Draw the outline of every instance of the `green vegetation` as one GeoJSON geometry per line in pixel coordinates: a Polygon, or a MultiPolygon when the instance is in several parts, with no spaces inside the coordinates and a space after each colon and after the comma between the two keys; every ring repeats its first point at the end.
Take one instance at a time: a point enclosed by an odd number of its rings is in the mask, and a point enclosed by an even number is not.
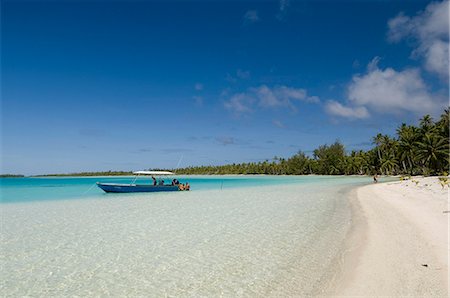
{"type": "Polygon", "coordinates": [[[439,177],[439,181],[442,187],[443,190],[446,187],[444,186],[449,186],[450,182],[449,178],[447,177],[439,177]]]}
{"type": "Polygon", "coordinates": [[[1,173],[0,178],[19,178],[24,177],[24,175],[10,174],[2,174],[1,173]]]}
{"type": "Polygon", "coordinates": [[[78,173],[58,174],[52,174],[38,175],[35,177],[45,177],[54,176],[58,177],[71,176],[128,176],[133,175],[133,172],[129,171],[113,171],[109,170],[111,171],[97,172],[82,172],[78,173]]]}
{"type": "Polygon", "coordinates": [[[397,130],[395,137],[379,134],[373,138],[374,149],[366,151],[353,151],[347,154],[343,145],[338,141],[330,145],[323,145],[313,151],[313,158],[300,151],[289,159],[277,158],[270,162],[267,160],[263,162],[234,164],[218,166],[209,166],[189,167],[176,170],[177,174],[257,174],[290,175],[316,174],[327,175],[371,175],[375,174],[392,175],[402,174],[409,175],[439,175],[449,171],[449,109],[445,109],[439,120],[435,122],[428,114],[422,118],[418,127],[402,124],[397,130]]]}

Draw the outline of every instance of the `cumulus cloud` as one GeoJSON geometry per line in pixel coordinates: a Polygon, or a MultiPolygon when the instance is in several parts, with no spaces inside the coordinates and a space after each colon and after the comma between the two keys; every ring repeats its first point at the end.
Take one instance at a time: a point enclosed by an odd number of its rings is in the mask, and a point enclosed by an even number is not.
{"type": "Polygon", "coordinates": [[[260,20],[260,18],[258,12],[259,11],[254,10],[250,10],[246,12],[244,16],[244,22],[245,24],[254,23],[260,20]]]}
{"type": "Polygon", "coordinates": [[[302,101],[314,103],[320,102],[318,96],[308,96],[306,89],[297,88],[293,88],[285,86],[278,86],[271,88],[265,85],[261,85],[260,87],[250,89],[257,97],[259,106],[267,108],[276,107],[288,107],[295,110],[294,102],[298,101],[302,101]]]}
{"type": "Polygon", "coordinates": [[[271,88],[266,85],[260,85],[262,86],[250,88],[245,92],[232,95],[229,100],[225,100],[225,107],[233,112],[240,113],[249,112],[253,110],[255,105],[261,108],[289,108],[293,111],[297,110],[295,103],[301,101],[311,103],[317,103],[321,101],[318,96],[308,96],[306,89],[288,87],[286,86],[276,86],[271,88]]]}
{"type": "Polygon", "coordinates": [[[378,68],[377,63],[378,59],[376,58],[369,64],[368,71],[365,75],[355,75],[352,80],[348,88],[348,99],[350,103],[356,106],[364,106],[372,108],[380,112],[393,113],[397,113],[400,111],[417,112],[421,113],[426,112],[431,112],[437,108],[437,104],[434,98],[428,91],[426,85],[421,77],[418,69],[408,69],[401,71],[397,71],[391,68],[382,69],[378,68]]]}
{"type": "Polygon", "coordinates": [[[350,119],[361,119],[369,117],[369,113],[365,107],[347,107],[336,101],[332,100],[331,100],[326,103],[325,108],[326,112],[330,114],[331,115],[342,117],[350,119]]]}
{"type": "Polygon", "coordinates": [[[375,57],[371,60],[367,66],[367,70],[368,72],[372,72],[377,69],[378,69],[378,63],[380,62],[381,58],[377,56],[375,57]]]}
{"type": "Polygon", "coordinates": [[[240,114],[245,113],[252,112],[252,106],[255,100],[253,97],[245,93],[237,93],[239,94],[234,94],[229,100],[224,103],[225,108],[235,113],[240,114]]]}
{"type": "Polygon", "coordinates": [[[443,79],[449,78],[449,1],[445,0],[441,2],[433,2],[428,5],[425,10],[412,17],[407,16],[401,13],[394,18],[388,21],[388,40],[392,42],[398,42],[404,39],[411,39],[416,41],[414,49],[412,53],[412,57],[423,57],[425,69],[432,73],[436,74],[443,79]]]}
{"type": "Polygon", "coordinates": [[[445,101],[443,97],[435,94],[430,93],[417,68],[406,69],[401,71],[397,71],[392,68],[380,69],[378,66],[379,57],[375,57],[369,64],[367,68],[367,73],[353,76],[352,80],[348,86],[347,103],[344,105],[335,101],[328,101],[325,107],[326,112],[332,115],[352,119],[361,119],[369,117],[369,110],[384,113],[397,114],[400,112],[411,112],[419,114],[428,113],[433,113],[445,106],[445,101]]]}
{"type": "Polygon", "coordinates": [[[449,74],[449,42],[444,42],[440,40],[436,40],[431,44],[429,46],[423,54],[425,58],[425,67],[428,71],[437,73],[440,77],[444,79],[448,78],[449,74]]]}

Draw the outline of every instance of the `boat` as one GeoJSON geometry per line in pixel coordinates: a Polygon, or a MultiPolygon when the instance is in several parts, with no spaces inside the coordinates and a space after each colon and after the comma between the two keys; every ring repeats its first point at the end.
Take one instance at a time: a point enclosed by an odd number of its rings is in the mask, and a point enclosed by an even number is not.
{"type": "Polygon", "coordinates": [[[189,186],[186,187],[184,184],[176,183],[171,182],[171,184],[165,184],[163,178],[161,177],[174,175],[174,173],[167,171],[137,171],[132,173],[136,175],[131,184],[106,183],[96,182],[97,186],[107,193],[123,193],[146,192],[161,192],[174,191],[189,190],[189,186]],[[151,176],[153,180],[153,184],[137,184],[136,182],[140,175],[147,175],[151,176]]]}

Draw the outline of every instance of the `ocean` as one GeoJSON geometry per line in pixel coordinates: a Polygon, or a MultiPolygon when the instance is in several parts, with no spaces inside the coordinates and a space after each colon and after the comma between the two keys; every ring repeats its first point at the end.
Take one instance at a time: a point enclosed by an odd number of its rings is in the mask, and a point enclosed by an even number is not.
{"type": "Polygon", "coordinates": [[[132,177],[22,178],[8,178],[0,180],[2,232],[0,292],[7,296],[65,296],[69,295],[92,296],[105,295],[118,296],[129,295],[193,297],[202,296],[247,297],[313,295],[321,294],[339,270],[339,264],[346,236],[351,226],[351,211],[348,199],[352,188],[372,182],[368,177],[300,176],[179,176],[179,181],[191,183],[191,192],[123,194],[105,194],[94,185],[96,181],[128,183],[132,177]]]}

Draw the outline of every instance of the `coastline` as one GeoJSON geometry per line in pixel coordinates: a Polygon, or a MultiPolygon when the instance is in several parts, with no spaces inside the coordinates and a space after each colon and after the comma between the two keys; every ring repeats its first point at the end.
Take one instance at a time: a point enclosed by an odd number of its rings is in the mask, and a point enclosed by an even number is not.
{"type": "MultiPolygon", "coordinates": [[[[327,296],[346,295],[375,296],[379,295],[400,296],[446,296],[445,274],[447,270],[446,244],[447,218],[447,187],[442,192],[437,177],[421,179],[419,183],[393,181],[372,185],[369,179],[330,180],[325,184],[317,183],[269,185],[263,188],[259,186],[190,192],[182,195],[167,194],[151,197],[144,194],[132,197],[100,197],[89,200],[60,200],[21,205],[11,204],[3,205],[9,236],[7,265],[11,268],[5,289],[11,293],[39,293],[50,288],[56,296],[61,285],[72,292],[75,283],[67,282],[67,260],[80,271],[91,273],[80,278],[101,274],[117,294],[136,290],[160,288],[178,294],[184,291],[194,294],[214,295],[217,286],[210,287],[209,277],[203,272],[213,272],[230,296],[241,292],[252,296],[262,292],[267,296],[327,296]],[[112,286],[116,278],[111,270],[121,271],[126,282],[112,286]],[[43,287],[27,288],[31,279],[39,279],[43,287]],[[110,245],[119,233],[124,240],[118,245],[110,245]],[[179,280],[177,286],[166,287],[165,280],[179,280]],[[153,278],[143,283],[133,272],[153,278]],[[30,271],[29,264],[40,267],[39,273],[30,271]],[[23,246],[22,238],[28,240],[27,247],[23,246]],[[158,275],[151,275],[156,270],[160,270],[158,275]],[[426,222],[428,226],[422,227],[421,222],[426,222]],[[71,258],[74,254],[83,258],[71,258]],[[166,263],[161,263],[162,256],[166,263]]],[[[103,291],[95,280],[84,280],[85,287],[76,291],[103,291]]]]}
{"type": "Polygon", "coordinates": [[[448,219],[449,215],[448,194],[448,187],[442,188],[437,177],[416,178],[407,181],[389,182],[370,185],[357,188],[349,199],[352,211],[352,225],[342,255],[340,273],[331,283],[330,292],[335,295],[350,296],[377,296],[381,295],[396,296],[448,296],[448,219]]]}

